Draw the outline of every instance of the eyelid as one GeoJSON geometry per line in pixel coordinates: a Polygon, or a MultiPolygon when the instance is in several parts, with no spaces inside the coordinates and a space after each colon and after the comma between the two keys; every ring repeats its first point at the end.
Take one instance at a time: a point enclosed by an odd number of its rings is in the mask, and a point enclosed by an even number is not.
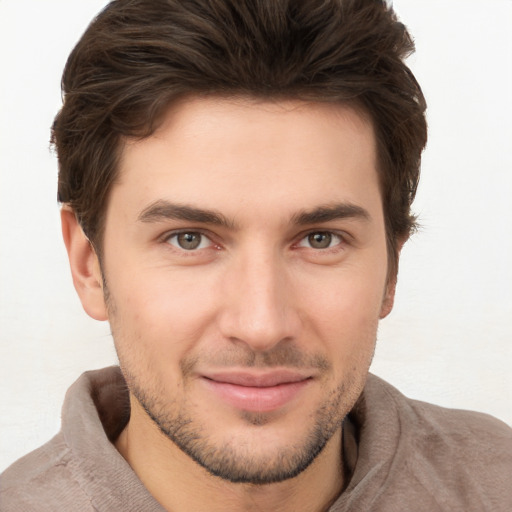
{"type": "Polygon", "coordinates": [[[316,233],[323,233],[330,234],[340,239],[340,243],[335,245],[335,246],[324,249],[316,249],[312,248],[310,249],[327,251],[331,249],[334,249],[340,245],[349,245],[352,239],[351,235],[345,231],[335,230],[337,229],[321,228],[314,229],[310,229],[301,233],[297,235],[296,240],[293,245],[300,248],[299,243],[306,239],[309,236],[316,233]]]}
{"type": "Polygon", "coordinates": [[[166,232],[158,238],[159,241],[166,244],[179,251],[191,253],[196,252],[200,250],[208,249],[213,247],[217,249],[220,245],[217,240],[215,240],[216,237],[208,230],[201,228],[180,228],[172,230],[166,232]],[[196,233],[204,237],[210,241],[210,245],[201,249],[192,250],[188,251],[185,249],[181,249],[169,243],[169,239],[176,237],[185,233],[196,233]]]}
{"type": "MultiPolygon", "coordinates": [[[[167,231],[157,238],[158,241],[165,244],[178,251],[191,254],[200,250],[209,249],[221,249],[223,244],[218,240],[218,236],[207,229],[201,228],[194,227],[190,228],[178,228],[167,231]],[[210,241],[210,245],[202,249],[188,251],[170,244],[168,241],[171,237],[179,235],[183,233],[198,233],[206,238],[210,241]]],[[[322,228],[304,230],[293,238],[296,240],[292,243],[292,248],[302,248],[298,245],[311,234],[320,233],[328,233],[340,239],[339,243],[331,247],[324,249],[317,249],[310,247],[309,249],[326,252],[335,250],[353,243],[353,237],[349,233],[335,229],[322,228]]]]}
{"type": "Polygon", "coordinates": [[[339,249],[342,244],[343,246],[344,240],[341,236],[334,233],[322,231],[317,231],[309,234],[302,238],[298,243],[298,247],[303,247],[307,249],[311,249],[316,251],[325,252],[330,250],[334,250],[339,249]],[[326,247],[315,247],[311,245],[310,237],[317,234],[330,235],[329,245],[326,247]]]}

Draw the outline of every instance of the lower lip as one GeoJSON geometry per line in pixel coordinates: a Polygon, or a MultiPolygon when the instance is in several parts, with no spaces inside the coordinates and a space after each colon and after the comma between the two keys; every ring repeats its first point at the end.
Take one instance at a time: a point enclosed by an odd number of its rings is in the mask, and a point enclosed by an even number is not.
{"type": "Polygon", "coordinates": [[[310,379],[291,383],[285,383],[269,387],[254,387],[244,386],[210,380],[211,379],[202,379],[210,389],[225,402],[239,409],[254,412],[269,412],[280,408],[290,402],[310,383],[310,379]]]}

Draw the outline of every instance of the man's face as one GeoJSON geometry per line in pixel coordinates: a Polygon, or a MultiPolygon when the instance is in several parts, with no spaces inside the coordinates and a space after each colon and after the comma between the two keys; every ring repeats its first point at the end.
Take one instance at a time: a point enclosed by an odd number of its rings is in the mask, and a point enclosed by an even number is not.
{"type": "Polygon", "coordinates": [[[387,251],[382,206],[377,177],[374,134],[370,123],[348,107],[297,102],[265,103],[250,100],[209,98],[188,100],[172,107],[159,131],[143,141],[127,141],[121,164],[119,181],[113,186],[106,217],[102,267],[108,298],[108,312],[119,360],[132,394],[132,418],[152,418],[173,442],[210,472],[228,480],[262,483],[293,477],[307,467],[340,428],[341,422],[362,390],[373,353],[378,321],[390,308],[393,292],[387,288],[387,251]]]}

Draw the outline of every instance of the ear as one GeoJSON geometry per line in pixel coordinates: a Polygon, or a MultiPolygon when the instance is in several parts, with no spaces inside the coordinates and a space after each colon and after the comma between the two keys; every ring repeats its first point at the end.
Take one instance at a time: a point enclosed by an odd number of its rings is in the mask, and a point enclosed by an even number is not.
{"type": "Polygon", "coordinates": [[[393,274],[388,276],[388,280],[385,291],[382,304],[379,318],[382,319],[389,315],[393,308],[395,296],[397,281],[399,261],[400,256],[403,246],[407,239],[407,236],[405,238],[398,240],[396,250],[397,257],[396,265],[393,274]]]}
{"type": "Polygon", "coordinates": [[[64,206],[61,210],[61,223],[64,242],[67,250],[74,286],[78,294],[84,309],[88,315],[97,320],[103,321],[108,319],[107,309],[104,298],[103,287],[103,283],[99,261],[95,251],[90,241],[85,235],[72,210],[68,207],[64,206]]]}
{"type": "Polygon", "coordinates": [[[382,319],[389,315],[393,308],[395,295],[397,279],[396,273],[394,276],[390,277],[386,286],[385,294],[383,300],[380,313],[379,318],[382,319]]]}

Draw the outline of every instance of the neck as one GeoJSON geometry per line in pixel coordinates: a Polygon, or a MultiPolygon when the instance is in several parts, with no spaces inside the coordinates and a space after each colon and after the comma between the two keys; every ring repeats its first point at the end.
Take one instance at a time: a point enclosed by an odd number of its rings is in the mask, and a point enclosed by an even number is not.
{"type": "Polygon", "coordinates": [[[184,453],[170,440],[166,437],[138,406],[132,400],[132,414],[128,424],[115,443],[117,448],[155,499],[169,512],[185,512],[201,510],[208,510],[212,512],[251,512],[272,510],[278,512],[326,511],[341,493],[343,486],[342,448],[341,429],[333,435],[325,447],[309,467],[296,477],[282,482],[260,485],[232,483],[213,476],[184,453]]]}

